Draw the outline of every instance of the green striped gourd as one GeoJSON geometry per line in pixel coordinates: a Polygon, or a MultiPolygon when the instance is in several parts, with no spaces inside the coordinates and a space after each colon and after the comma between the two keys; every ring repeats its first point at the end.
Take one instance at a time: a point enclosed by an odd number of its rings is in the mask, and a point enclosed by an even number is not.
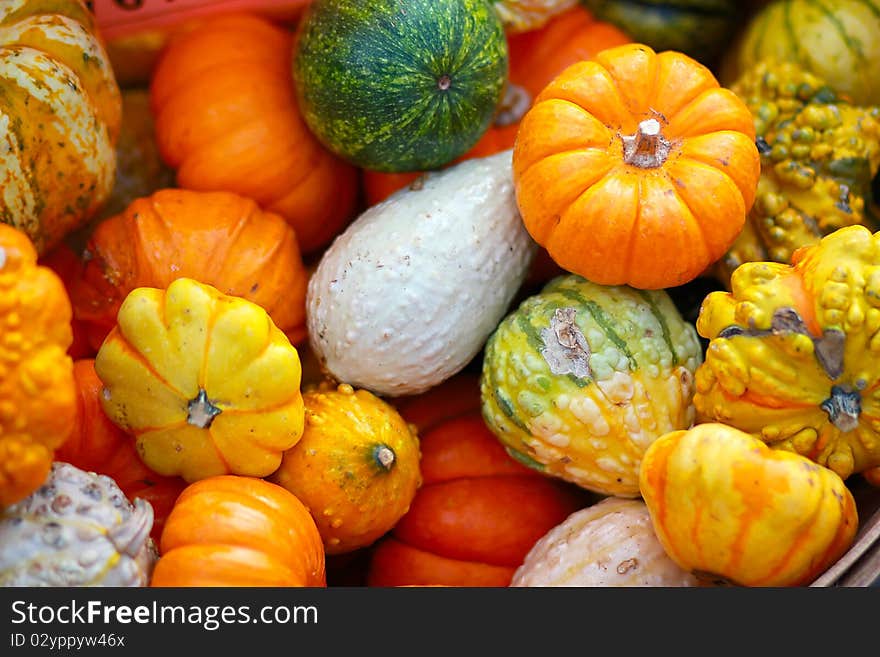
{"type": "Polygon", "coordinates": [[[527,465],[600,494],[638,497],[638,471],[643,453],[654,440],[666,432],[690,427],[695,414],[692,402],[694,374],[703,358],[695,327],[684,321],[665,290],[639,290],[625,286],[600,286],[575,275],[564,275],[551,280],[540,293],[528,298],[501,322],[486,344],[481,381],[482,410],[485,421],[511,455],[527,465]]]}
{"type": "Polygon", "coordinates": [[[508,71],[508,51],[503,25],[492,4],[483,0],[313,0],[300,22],[292,69],[299,103],[306,123],[327,148],[354,164],[374,171],[395,172],[438,169],[468,151],[489,127],[501,98],[508,71]]]}
{"type": "Polygon", "coordinates": [[[611,23],[621,28],[635,40],[650,46],[656,51],[673,50],[683,52],[703,62],[711,62],[728,46],[736,30],[740,25],[738,18],[742,11],[741,3],[734,0],[582,0],[584,5],[600,19],[611,23]]]}
{"type": "Polygon", "coordinates": [[[847,95],[852,103],[858,105],[880,105],[880,0],[776,0],[767,5],[751,19],[738,42],[728,53],[720,73],[721,81],[726,85],[731,84],[746,71],[762,60],[793,61],[826,81],[838,92],[847,95]]]}
{"type": "Polygon", "coordinates": [[[113,187],[116,162],[114,147],[121,123],[121,97],[111,66],[86,5],[80,0],[3,0],[0,4],[0,220],[25,232],[42,255],[69,233],[86,222],[104,202],[113,187]]]}

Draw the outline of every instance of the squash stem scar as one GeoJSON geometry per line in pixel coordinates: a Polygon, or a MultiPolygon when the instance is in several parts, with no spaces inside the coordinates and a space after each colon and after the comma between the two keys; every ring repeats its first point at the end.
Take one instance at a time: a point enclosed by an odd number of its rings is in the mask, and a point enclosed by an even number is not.
{"type": "Polygon", "coordinates": [[[187,420],[188,424],[204,429],[206,429],[210,427],[215,417],[221,413],[221,409],[215,406],[207,397],[205,389],[200,389],[198,395],[188,403],[188,413],[187,420]]]}

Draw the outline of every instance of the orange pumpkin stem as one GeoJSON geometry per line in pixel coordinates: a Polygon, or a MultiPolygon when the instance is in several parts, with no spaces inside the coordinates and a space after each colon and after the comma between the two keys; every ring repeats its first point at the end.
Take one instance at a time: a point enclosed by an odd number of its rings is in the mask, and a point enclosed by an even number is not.
{"type": "Polygon", "coordinates": [[[631,136],[622,136],[623,146],[623,160],[627,164],[641,168],[655,168],[661,166],[667,159],[670,149],[670,143],[661,133],[661,124],[655,119],[648,119],[639,123],[638,132],[631,136]]]}

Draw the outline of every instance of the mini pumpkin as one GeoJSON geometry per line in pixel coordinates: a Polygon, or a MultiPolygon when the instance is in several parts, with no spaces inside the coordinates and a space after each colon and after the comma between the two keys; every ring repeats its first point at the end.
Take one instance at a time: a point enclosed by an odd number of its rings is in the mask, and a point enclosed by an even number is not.
{"type": "Polygon", "coordinates": [[[709,68],[677,51],[656,52],[643,44],[627,44],[599,52],[593,60],[574,63],[545,87],[521,122],[513,155],[514,179],[518,206],[528,232],[562,268],[600,284],[654,289],[678,286],[695,278],[724,254],[739,234],[754,198],[761,167],[750,110],[734,93],[721,87],[709,68]]]}
{"type": "Polygon", "coordinates": [[[326,554],[339,554],[367,546],[391,529],[407,511],[421,483],[419,441],[415,432],[391,405],[365,390],[354,390],[349,384],[339,384],[335,389],[328,383],[303,392],[305,411],[305,427],[302,438],[291,448],[284,452],[280,467],[269,479],[290,491],[309,508],[324,542],[326,554]]]}
{"type": "Polygon", "coordinates": [[[880,465],[880,372],[876,364],[880,349],[880,237],[861,225],[845,227],[794,253],[791,264],[760,262],[742,264],[732,274],[730,292],[712,291],[704,301],[696,324],[699,334],[709,340],[705,363],[697,370],[695,402],[699,420],[727,423],[775,447],[797,452],[835,471],[842,479],[880,465]]]}
{"type": "Polygon", "coordinates": [[[219,474],[237,474],[260,477],[269,475],[279,467],[283,452],[297,443],[303,433],[304,409],[300,390],[301,372],[297,351],[260,306],[187,278],[178,278],[165,289],[138,288],[129,293],[120,307],[117,326],[111,331],[95,358],[95,369],[104,386],[100,403],[112,421],[134,436],[140,457],[151,470],[165,476],[180,475],[188,482],[219,474]]]}
{"type": "Polygon", "coordinates": [[[70,433],[76,410],[76,396],[71,357],[66,353],[72,342],[70,300],[59,277],[50,268],[37,265],[37,254],[32,242],[24,232],[5,224],[0,224],[0,332],[2,339],[0,346],[0,508],[20,501],[39,487],[49,474],[55,448],[64,442],[70,433]]]}
{"type": "Polygon", "coordinates": [[[859,522],[854,498],[837,473],[789,451],[771,449],[761,441],[733,427],[717,423],[703,423],[690,429],[666,434],[653,443],[646,452],[640,469],[640,489],[650,512],[653,527],[667,554],[684,569],[713,582],[772,587],[806,585],[835,562],[852,544],[859,522]]]}
{"type": "Polygon", "coordinates": [[[149,469],[141,460],[136,450],[134,438],[121,429],[108,418],[102,408],[100,400],[104,386],[95,371],[93,358],[74,361],[73,372],[77,390],[77,411],[71,435],[55,452],[55,460],[68,463],[80,469],[108,476],[115,482],[130,501],[140,498],[150,503],[153,513],[151,536],[158,542],[166,518],[179,494],[187,484],[180,478],[161,476],[149,469]]]}
{"type": "Polygon", "coordinates": [[[293,226],[303,252],[312,252],[327,244],[343,227],[355,212],[358,184],[357,170],[326,150],[309,131],[300,113],[291,73],[293,34],[257,15],[225,14],[206,18],[193,29],[175,34],[165,47],[153,73],[150,92],[157,141],[162,159],[176,171],[177,186],[200,191],[229,191],[254,199],[262,207],[283,217],[293,226]]]}
{"type": "Polygon", "coordinates": [[[179,189],[161,189],[148,196],[135,199],[124,211],[101,221],[87,242],[83,270],[71,281],[71,297],[76,319],[84,325],[91,345],[96,351],[115,324],[120,305],[128,293],[139,287],[166,288],[175,278],[188,277],[215,287],[226,294],[246,299],[264,308],[277,326],[295,343],[305,338],[305,300],[308,278],[294,230],[277,214],[262,211],[254,201],[230,192],[201,192],[179,189]]]}
{"type": "Polygon", "coordinates": [[[464,586],[508,586],[515,570],[538,539],[573,512],[587,504],[588,496],[574,487],[526,468],[508,455],[488,430],[478,413],[471,412],[440,424],[421,437],[421,467],[424,483],[415,496],[409,510],[386,536],[372,550],[367,571],[367,585],[372,586],[433,585],[464,586]]]}
{"type": "Polygon", "coordinates": [[[262,479],[232,475],[222,475],[204,479],[189,485],[180,495],[168,518],[160,540],[160,557],[153,571],[150,587],[324,587],[326,583],[325,558],[320,534],[307,508],[291,493],[282,487],[262,479]]]}
{"type": "Polygon", "coordinates": [[[109,196],[114,180],[116,162],[114,148],[121,122],[121,94],[92,16],[84,1],[61,2],[46,0],[6,0],[0,4],[0,66],[3,70],[3,99],[0,118],[0,221],[20,228],[32,241],[40,256],[59,243],[62,238],[88,220],[109,196]]]}

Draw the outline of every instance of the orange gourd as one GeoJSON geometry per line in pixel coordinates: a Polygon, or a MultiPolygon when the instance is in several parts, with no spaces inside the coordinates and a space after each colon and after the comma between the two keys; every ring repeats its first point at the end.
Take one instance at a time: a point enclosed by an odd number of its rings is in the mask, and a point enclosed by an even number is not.
{"type": "Polygon", "coordinates": [[[424,435],[436,426],[454,418],[470,412],[479,412],[481,404],[479,375],[468,372],[461,372],[420,394],[394,398],[394,404],[401,416],[409,423],[414,425],[420,435],[424,435]]]}
{"type": "Polygon", "coordinates": [[[311,252],[331,241],[355,212],[358,183],[357,169],[328,152],[307,129],[297,106],[291,72],[293,34],[256,15],[232,15],[208,17],[197,26],[172,37],[157,63],[151,83],[150,92],[157,141],[162,159],[176,171],[177,186],[202,191],[226,190],[252,198],[265,209],[283,216],[294,228],[303,252],[311,252]]]}
{"type": "Polygon", "coordinates": [[[603,285],[627,284],[641,289],[658,289],[681,285],[693,279],[724,254],[739,233],[755,197],[760,167],[752,116],[745,104],[729,90],[721,87],[710,70],[692,58],[674,51],[656,53],[644,44],[628,44],[600,51],[593,60],[572,64],[543,90],[521,121],[513,156],[514,179],[518,206],[530,235],[566,270],[603,285]]]}
{"type": "Polygon", "coordinates": [[[154,519],[151,536],[158,541],[165,521],[177,497],[186,485],[180,477],[163,477],[150,470],[140,459],[135,448],[134,438],[115,425],[105,414],[100,403],[103,385],[95,371],[93,358],[74,361],[73,373],[77,389],[77,410],[71,435],[55,452],[55,460],[68,463],[82,470],[110,476],[132,503],[137,498],[142,498],[152,506],[154,519]]]}
{"type": "Polygon", "coordinates": [[[302,438],[291,448],[284,452],[280,467],[269,479],[290,491],[309,508],[321,534],[327,554],[342,554],[370,545],[393,527],[408,509],[421,483],[419,441],[415,432],[391,405],[364,389],[355,390],[348,384],[333,385],[329,383],[304,390],[305,426],[302,438]]]}
{"type": "Polygon", "coordinates": [[[664,434],[650,445],[640,465],[640,490],[647,505],[655,531],[667,554],[682,568],[708,580],[746,586],[798,586],[810,583],[846,552],[853,542],[859,523],[854,497],[835,472],[793,452],[771,449],[760,440],[734,427],[718,423],[703,423],[691,429],[664,434]]]}
{"type": "Polygon", "coordinates": [[[96,351],[114,326],[121,303],[128,293],[138,287],[166,288],[175,278],[189,277],[217,288],[226,294],[244,298],[263,307],[294,344],[305,338],[305,299],[308,276],[293,229],[277,214],[262,211],[254,201],[229,192],[200,192],[178,189],[165,189],[135,200],[121,213],[106,219],[98,225],[86,246],[86,261],[80,275],[70,285],[75,318],[85,325],[91,347],[96,351]]]}
{"type": "MultiPolygon", "coordinates": [[[[52,269],[61,280],[69,297],[73,283],[80,276],[83,266],[82,260],[67,242],[63,241],[39,259],[38,263],[52,269]]],[[[71,327],[73,339],[67,353],[75,361],[80,359],[93,357],[97,350],[89,342],[87,324],[72,315],[71,322],[71,327]]]]}
{"type": "Polygon", "coordinates": [[[160,541],[160,558],[154,569],[150,585],[156,587],[324,587],[326,583],[325,559],[321,537],[307,508],[291,493],[282,487],[262,479],[232,475],[222,475],[204,479],[188,486],[179,496],[166,522],[160,541]]]}
{"type": "Polygon", "coordinates": [[[416,494],[409,511],[395,526],[390,535],[376,545],[368,565],[367,584],[371,586],[428,585],[475,586],[507,586],[515,571],[535,542],[574,511],[586,505],[588,498],[584,492],[561,481],[549,478],[523,466],[507,454],[485,425],[479,412],[471,412],[438,425],[421,437],[423,485],[416,494]]]}
{"type": "Polygon", "coordinates": [[[70,434],[76,403],[72,361],[67,353],[72,341],[70,300],[59,277],[50,268],[37,265],[37,254],[34,245],[24,232],[0,222],[0,377],[0,508],[13,504],[25,498],[38,488],[49,474],[54,451],[70,434]]]}
{"type": "MultiPolygon", "coordinates": [[[[509,69],[509,82],[507,92],[495,122],[478,142],[456,162],[470,158],[487,156],[514,146],[520,120],[534,99],[551,80],[568,66],[576,62],[589,59],[601,50],[630,42],[630,38],[617,27],[609,23],[596,20],[590,12],[580,5],[576,5],[548,20],[541,28],[519,33],[508,33],[509,69]]],[[[421,173],[383,173],[363,170],[363,182],[367,204],[374,205],[418,178],[421,173]]]]}

